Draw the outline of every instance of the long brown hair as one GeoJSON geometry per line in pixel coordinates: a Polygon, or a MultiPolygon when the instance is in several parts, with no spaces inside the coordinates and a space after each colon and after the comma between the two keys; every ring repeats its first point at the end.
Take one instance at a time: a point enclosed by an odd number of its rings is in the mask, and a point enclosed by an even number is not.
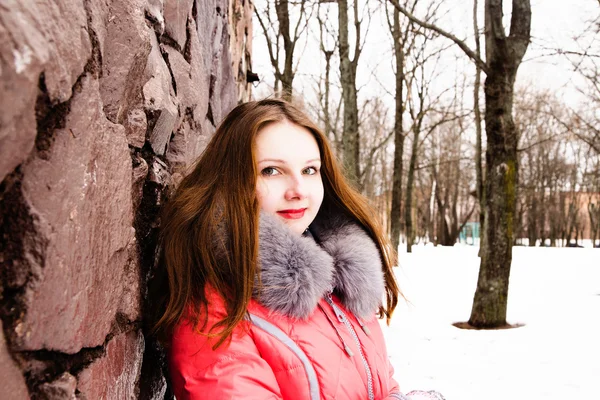
{"type": "Polygon", "coordinates": [[[259,205],[256,194],[255,136],[267,124],[286,120],[309,130],[314,135],[320,150],[322,160],[321,173],[325,192],[321,212],[334,208],[346,214],[361,224],[380,249],[386,285],[386,301],[379,311],[380,318],[385,316],[388,322],[397,303],[399,292],[392,270],[395,254],[364,197],[349,185],[344,177],[325,136],[309,118],[293,105],[279,99],[268,99],[239,105],[229,113],[217,130],[192,172],[183,179],[173,197],[166,203],[161,216],[161,248],[159,268],[165,269],[168,285],[154,330],[164,341],[168,340],[173,328],[184,316],[192,321],[198,331],[205,332],[208,305],[204,286],[209,285],[224,299],[227,316],[208,330],[219,338],[214,347],[220,346],[231,334],[244,317],[253,291],[254,280],[257,273],[259,205]],[[221,239],[220,247],[227,249],[225,257],[218,255],[213,244],[221,239]]]}

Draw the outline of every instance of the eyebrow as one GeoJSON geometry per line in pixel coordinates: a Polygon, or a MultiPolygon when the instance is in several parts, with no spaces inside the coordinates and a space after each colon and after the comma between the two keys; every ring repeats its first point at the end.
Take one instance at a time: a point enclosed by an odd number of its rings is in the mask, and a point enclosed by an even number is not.
{"type": "MultiPolygon", "coordinates": [[[[262,159],[264,160],[260,160],[259,163],[268,162],[273,162],[277,163],[286,164],[286,161],[281,159],[262,159]]],[[[321,162],[321,159],[319,158],[315,158],[306,161],[307,165],[308,163],[317,162],[321,162]]]]}

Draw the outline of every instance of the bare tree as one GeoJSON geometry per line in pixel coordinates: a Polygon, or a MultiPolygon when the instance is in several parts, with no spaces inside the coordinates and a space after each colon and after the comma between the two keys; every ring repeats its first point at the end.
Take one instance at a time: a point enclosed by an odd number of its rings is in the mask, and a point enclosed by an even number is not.
{"type": "MultiPolygon", "coordinates": [[[[400,11],[393,7],[393,23],[388,19],[388,25],[391,33],[393,44],[395,67],[395,90],[394,147],[392,186],[390,219],[391,229],[391,239],[393,248],[397,249],[399,245],[400,234],[403,226],[401,215],[402,207],[402,194],[403,160],[405,136],[404,125],[405,101],[404,87],[411,82],[413,76],[407,78],[405,61],[414,48],[417,37],[423,33],[415,29],[414,23],[408,19],[402,25],[400,11]]],[[[427,19],[431,18],[439,6],[440,2],[434,2],[429,6],[427,19]]],[[[412,0],[410,7],[413,12],[419,3],[419,0],[412,0]]]]}
{"type": "Polygon", "coordinates": [[[576,114],[572,113],[559,97],[548,91],[533,92],[529,89],[519,91],[515,105],[515,120],[519,138],[518,152],[520,169],[519,188],[520,198],[518,212],[520,229],[528,238],[530,246],[540,245],[561,246],[578,246],[582,238],[594,237],[595,214],[589,212],[600,198],[600,183],[596,177],[600,175],[600,159],[593,149],[575,135],[579,119],[576,114]]]}
{"type": "Polygon", "coordinates": [[[408,33],[411,26],[408,23],[403,34],[401,34],[400,13],[395,7],[393,13],[393,25],[391,26],[392,38],[394,46],[395,64],[396,69],[395,74],[395,106],[394,129],[394,153],[391,202],[390,219],[392,249],[397,250],[398,248],[402,224],[401,219],[402,184],[404,143],[405,135],[403,129],[404,100],[403,96],[404,74],[404,66],[405,44],[408,38],[408,33]]]}
{"type": "MultiPolygon", "coordinates": [[[[474,98],[473,108],[475,121],[476,134],[475,157],[476,179],[476,194],[479,204],[479,211],[480,233],[483,233],[483,229],[485,220],[484,208],[485,204],[483,185],[484,180],[482,162],[482,125],[480,105],[481,75],[481,68],[478,62],[474,63],[476,71],[473,90],[474,98]]],[[[473,5],[473,24],[475,44],[475,54],[479,59],[481,56],[480,34],[477,15],[478,13],[478,0],[474,0],[473,5]]]]}
{"type": "Polygon", "coordinates": [[[549,92],[544,91],[540,92],[519,90],[514,108],[515,120],[519,138],[519,147],[518,152],[520,169],[519,192],[522,199],[518,208],[519,225],[526,224],[521,230],[527,234],[530,246],[535,246],[538,241],[542,244],[549,238],[551,245],[555,245],[557,240],[564,229],[564,213],[561,205],[560,193],[565,190],[567,163],[565,157],[566,130],[559,121],[563,118],[563,112],[564,106],[549,92]]]}
{"type": "Polygon", "coordinates": [[[590,201],[588,204],[588,210],[590,222],[590,230],[592,243],[593,247],[600,247],[600,202],[596,203],[590,201]]]}
{"type": "Polygon", "coordinates": [[[322,122],[324,132],[333,144],[336,155],[341,158],[343,150],[342,145],[343,144],[342,131],[339,126],[343,98],[340,96],[339,100],[335,100],[331,90],[333,85],[331,75],[332,62],[335,54],[335,49],[338,47],[336,39],[336,35],[328,24],[329,18],[329,8],[325,7],[321,8],[322,2],[319,2],[317,10],[317,19],[319,27],[319,48],[325,62],[325,69],[324,74],[319,74],[317,91],[319,104],[317,112],[319,120],[322,122]]]}
{"type": "Polygon", "coordinates": [[[583,173],[582,180],[582,187],[587,191],[588,195],[587,208],[589,220],[590,234],[590,238],[592,242],[592,246],[600,248],[600,158],[595,154],[590,154],[593,152],[586,152],[586,167],[583,173]]]}
{"type": "MultiPolygon", "coordinates": [[[[360,141],[359,132],[356,76],[358,63],[362,50],[362,17],[359,11],[359,0],[354,0],[352,7],[354,32],[355,36],[354,53],[352,59],[350,54],[349,31],[349,21],[348,17],[349,5],[347,0],[338,0],[338,6],[339,36],[338,41],[340,64],[340,77],[344,107],[343,114],[343,161],[348,178],[360,189],[360,141]]],[[[367,5],[364,10],[369,10],[367,5]]]]}
{"type": "Polygon", "coordinates": [[[598,13],[595,18],[583,25],[582,32],[576,39],[577,50],[567,50],[559,49],[557,52],[566,56],[573,66],[574,71],[578,73],[583,79],[586,85],[577,89],[585,96],[587,108],[585,106],[577,110],[571,110],[576,117],[576,122],[573,127],[572,133],[585,143],[598,155],[600,155],[600,114],[598,110],[600,105],[600,44],[597,39],[600,29],[600,13],[598,13]]]}
{"type": "Polygon", "coordinates": [[[270,61],[274,71],[275,80],[274,87],[275,93],[279,92],[279,84],[281,84],[281,96],[288,101],[292,99],[293,89],[293,82],[297,65],[294,65],[294,53],[299,40],[302,35],[305,31],[312,11],[309,1],[299,1],[298,20],[293,28],[290,19],[290,2],[287,0],[267,0],[264,9],[260,9],[258,5],[255,6],[255,15],[256,15],[265,37],[270,61]],[[281,60],[280,48],[283,48],[283,60],[281,60]]]}
{"type": "Polygon", "coordinates": [[[377,96],[364,102],[361,106],[361,110],[364,110],[359,119],[361,130],[361,181],[364,195],[371,199],[375,199],[383,192],[386,185],[385,181],[387,180],[385,163],[387,160],[385,146],[391,137],[391,133],[388,122],[388,109],[383,100],[377,96]]]}
{"type": "Polygon", "coordinates": [[[413,223],[413,213],[415,209],[413,205],[413,194],[416,168],[419,158],[421,143],[437,128],[452,118],[450,113],[444,110],[436,110],[435,106],[440,106],[440,98],[446,91],[442,91],[436,98],[430,98],[429,86],[437,74],[434,67],[431,72],[431,76],[427,76],[425,69],[427,63],[431,58],[435,62],[431,63],[436,65],[442,50],[435,51],[430,54],[426,53],[428,38],[423,34],[421,44],[414,54],[414,66],[410,72],[412,83],[407,82],[407,101],[412,124],[410,130],[412,134],[412,143],[407,175],[405,206],[405,228],[407,252],[411,252],[415,234],[413,223]]]}
{"type": "MultiPolygon", "coordinates": [[[[412,201],[413,197],[412,194],[414,186],[414,179],[415,169],[417,161],[419,148],[419,143],[422,125],[426,114],[425,103],[426,92],[427,88],[424,77],[422,77],[421,84],[417,84],[416,90],[417,94],[416,105],[414,100],[409,102],[410,106],[410,111],[413,122],[411,130],[413,134],[412,139],[411,154],[407,178],[405,208],[405,229],[407,252],[411,252],[414,238],[412,215],[413,208],[412,201]],[[418,111],[414,110],[418,107],[418,111]]],[[[419,69],[424,73],[424,64],[421,64],[419,69]]],[[[408,96],[411,101],[413,96],[408,96]]]]}
{"type": "Polygon", "coordinates": [[[481,248],[481,261],[478,281],[469,322],[472,326],[483,328],[492,328],[505,325],[510,271],[511,267],[514,224],[516,209],[516,192],[518,179],[517,134],[512,114],[514,84],[518,68],[530,42],[531,10],[530,0],[512,0],[512,12],[509,35],[506,35],[502,20],[503,16],[503,0],[485,0],[485,40],[486,60],[484,61],[460,39],[435,25],[423,21],[415,17],[395,0],[389,0],[399,11],[424,28],[430,29],[451,40],[472,60],[477,64],[486,75],[485,86],[485,120],[487,141],[484,192],[485,203],[484,207],[485,223],[481,248]]]}
{"type": "Polygon", "coordinates": [[[471,194],[470,182],[475,178],[468,172],[473,170],[473,158],[466,156],[468,152],[464,142],[464,116],[460,116],[456,119],[447,121],[435,128],[435,134],[430,136],[429,157],[427,164],[417,167],[415,171],[426,170],[430,173],[430,194],[421,196],[422,208],[430,210],[425,219],[428,224],[427,235],[432,238],[436,245],[451,246],[455,244],[461,231],[468,221],[475,209],[476,202],[471,194]]]}

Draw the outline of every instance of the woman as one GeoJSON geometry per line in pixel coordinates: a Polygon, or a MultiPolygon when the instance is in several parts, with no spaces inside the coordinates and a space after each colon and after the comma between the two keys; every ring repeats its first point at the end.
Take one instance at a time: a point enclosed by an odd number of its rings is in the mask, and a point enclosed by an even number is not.
{"type": "Polygon", "coordinates": [[[376,316],[389,320],[397,303],[399,291],[392,272],[393,254],[365,201],[345,180],[324,135],[302,112],[286,102],[271,99],[239,105],[223,121],[192,172],[184,179],[164,210],[163,217],[161,264],[168,274],[168,288],[161,317],[155,328],[167,339],[172,385],[177,399],[402,399],[387,356],[383,335],[376,316]]]}

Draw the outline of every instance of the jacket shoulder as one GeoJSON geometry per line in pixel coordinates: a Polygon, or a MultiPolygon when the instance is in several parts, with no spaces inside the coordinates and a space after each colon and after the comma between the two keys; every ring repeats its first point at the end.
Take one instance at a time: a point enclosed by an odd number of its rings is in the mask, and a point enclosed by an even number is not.
{"type": "MultiPolygon", "coordinates": [[[[277,382],[269,365],[262,359],[254,341],[248,330],[248,322],[244,321],[236,327],[231,338],[214,350],[213,347],[219,338],[208,333],[208,329],[198,330],[189,319],[183,319],[174,329],[168,354],[169,369],[175,394],[178,399],[209,398],[232,398],[273,399],[281,397],[277,382]]],[[[211,296],[209,302],[207,328],[211,327],[225,316],[225,309],[223,301],[217,297],[211,296]]]]}

